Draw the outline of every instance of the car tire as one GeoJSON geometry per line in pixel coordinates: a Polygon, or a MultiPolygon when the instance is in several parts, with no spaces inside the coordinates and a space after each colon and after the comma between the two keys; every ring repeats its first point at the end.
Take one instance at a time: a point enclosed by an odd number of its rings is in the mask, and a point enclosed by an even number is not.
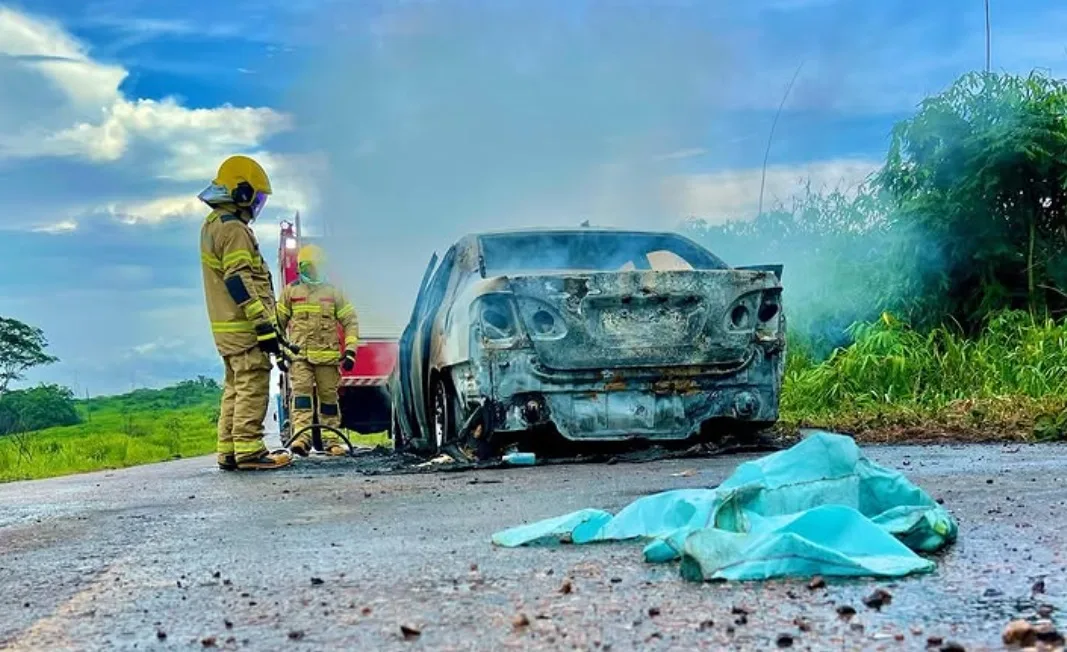
{"type": "Polygon", "coordinates": [[[406,449],[406,441],[400,427],[399,419],[395,405],[390,409],[390,422],[389,431],[392,442],[394,452],[404,452],[406,449]]]}
{"type": "Polygon", "coordinates": [[[443,377],[437,377],[433,384],[431,404],[431,430],[429,440],[429,446],[432,453],[436,455],[440,453],[443,447],[454,440],[456,435],[455,414],[455,403],[452,393],[443,377]]]}

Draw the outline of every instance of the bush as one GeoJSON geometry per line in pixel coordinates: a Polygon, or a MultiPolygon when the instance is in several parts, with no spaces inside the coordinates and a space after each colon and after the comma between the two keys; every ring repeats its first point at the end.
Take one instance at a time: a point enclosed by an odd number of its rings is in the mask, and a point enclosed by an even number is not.
{"type": "Polygon", "coordinates": [[[1010,311],[993,314],[977,337],[967,338],[959,328],[944,326],[923,333],[886,314],[877,322],[857,324],[850,331],[855,340],[850,347],[837,349],[822,363],[807,352],[802,341],[790,351],[783,391],[782,411],[786,423],[867,430],[901,425],[940,424],[962,431],[985,428],[1006,434],[1032,435],[1038,438],[1058,438],[1057,429],[1067,425],[1062,413],[1067,409],[1067,324],[1034,317],[1027,312],[1010,311]]]}
{"type": "Polygon", "coordinates": [[[0,435],[8,435],[58,426],[74,425],[80,422],[80,418],[76,410],[73,395],[70,389],[56,385],[43,384],[31,389],[9,391],[0,398],[0,435]]]}

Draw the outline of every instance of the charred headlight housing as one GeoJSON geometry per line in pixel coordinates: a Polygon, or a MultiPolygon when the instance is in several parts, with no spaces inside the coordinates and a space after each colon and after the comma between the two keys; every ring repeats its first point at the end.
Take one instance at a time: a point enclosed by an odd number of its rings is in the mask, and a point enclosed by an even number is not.
{"type": "Polygon", "coordinates": [[[778,318],[781,312],[781,292],[780,288],[745,293],[737,298],[729,307],[725,314],[724,319],[727,330],[736,332],[755,331],[764,332],[776,330],[779,322],[778,318]]]}
{"type": "Polygon", "coordinates": [[[566,324],[560,311],[543,301],[524,297],[519,297],[518,302],[519,311],[527,333],[532,340],[556,340],[565,336],[567,332],[566,324]]]}
{"type": "Polygon", "coordinates": [[[484,295],[477,300],[472,307],[472,321],[478,325],[484,339],[492,341],[509,341],[519,336],[519,325],[515,315],[514,304],[510,295],[499,293],[484,295]]]}
{"type": "Polygon", "coordinates": [[[762,325],[773,321],[781,313],[781,289],[763,292],[762,294],[761,301],[757,314],[757,318],[762,325]]]}

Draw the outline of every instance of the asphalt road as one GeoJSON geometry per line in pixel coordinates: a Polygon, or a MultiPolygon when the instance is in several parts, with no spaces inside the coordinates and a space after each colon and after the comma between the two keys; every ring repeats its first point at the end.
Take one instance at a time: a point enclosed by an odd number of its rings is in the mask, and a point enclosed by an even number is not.
{"type": "Polygon", "coordinates": [[[345,460],[311,462],[282,472],[238,475],[217,472],[210,457],[120,471],[0,486],[0,648],[13,650],[218,648],[267,650],[342,649],[527,650],[773,649],[785,633],[799,650],[926,649],[930,637],[959,642],[967,650],[1000,649],[1000,633],[1009,618],[1032,615],[1043,604],[1067,610],[1067,446],[929,446],[867,449],[874,460],[904,471],[952,510],[962,525],[958,544],[939,557],[936,574],[894,582],[832,581],[826,589],[808,590],[806,581],[696,585],[679,579],[676,567],[643,565],[639,546],[625,545],[498,550],[488,543],[494,530],[588,506],[617,509],[640,495],[669,488],[715,485],[744,457],[607,465],[576,465],[456,473],[363,477],[345,460]],[[864,606],[861,599],[879,585],[892,593],[893,602],[878,612],[864,606]],[[859,613],[848,622],[836,615],[839,605],[852,605],[859,613]],[[1046,592],[1033,593],[1033,585],[1043,578],[1046,592]],[[405,640],[402,625],[419,631],[405,640]]]}

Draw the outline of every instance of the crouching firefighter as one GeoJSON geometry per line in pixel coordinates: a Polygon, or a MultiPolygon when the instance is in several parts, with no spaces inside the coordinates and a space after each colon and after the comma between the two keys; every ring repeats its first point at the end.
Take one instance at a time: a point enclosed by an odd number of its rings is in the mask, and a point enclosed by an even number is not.
{"type": "Polygon", "coordinates": [[[284,288],[278,306],[279,325],[287,334],[288,340],[303,353],[291,361],[289,374],[292,395],[291,418],[294,438],[289,447],[292,452],[306,457],[312,446],[311,427],[314,421],[316,398],[318,407],[318,424],[328,427],[322,429],[322,444],[324,452],[333,456],[345,455],[347,450],[339,436],[328,428],[340,428],[341,422],[338,402],[339,366],[348,372],[355,366],[355,352],[358,342],[358,322],[356,312],[343,293],[324,278],[325,258],[323,251],[313,244],[302,248],[298,255],[298,281],[284,288]],[[344,353],[342,357],[338,333],[339,323],[344,332],[344,353]]]}
{"type": "Polygon", "coordinates": [[[264,444],[264,422],[268,408],[271,365],[270,354],[280,354],[272,280],[250,224],[259,214],[272,190],[267,174],[257,162],[245,156],[233,156],[223,162],[214,181],[198,197],[212,209],[202,226],[200,244],[205,297],[215,343],[225,367],[225,380],[218,424],[217,456],[219,467],[225,470],[273,469],[287,466],[293,460],[287,451],[270,452],[264,444]]]}

